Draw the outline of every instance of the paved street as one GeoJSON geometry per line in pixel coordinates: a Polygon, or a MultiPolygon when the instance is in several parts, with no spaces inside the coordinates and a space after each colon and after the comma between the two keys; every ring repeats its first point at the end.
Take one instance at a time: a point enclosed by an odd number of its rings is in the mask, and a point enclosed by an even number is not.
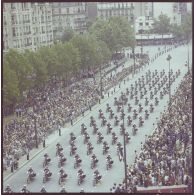
{"type": "MultiPolygon", "coordinates": [[[[58,182],[59,174],[58,159],[55,154],[56,152],[56,143],[59,142],[64,149],[63,152],[67,160],[64,166],[65,171],[68,175],[68,179],[65,183],[66,190],[69,192],[80,192],[82,187],[87,192],[109,192],[110,187],[112,187],[114,183],[121,183],[124,177],[124,165],[123,161],[120,162],[116,153],[116,145],[111,145],[111,134],[107,135],[106,132],[106,126],[101,128],[101,122],[98,118],[98,110],[102,109],[106,118],[111,124],[112,128],[116,132],[120,142],[123,143],[123,136],[120,135],[119,128],[114,126],[114,119],[110,120],[107,112],[106,114],[106,104],[109,103],[116,115],[116,108],[114,105],[114,97],[120,97],[121,92],[125,92],[127,88],[137,80],[149,70],[154,73],[155,69],[160,73],[164,69],[167,76],[168,74],[168,62],[166,59],[169,53],[172,57],[170,64],[174,74],[179,69],[181,70],[181,74],[175,81],[171,87],[172,94],[173,94],[187,71],[187,67],[184,65],[187,59],[187,46],[181,46],[160,56],[155,61],[135,75],[133,79],[131,75],[129,77],[129,81],[126,80],[125,84],[121,82],[121,89],[116,85],[116,92],[108,98],[107,95],[104,100],[101,100],[101,104],[94,106],[91,111],[87,111],[83,117],[75,124],[62,129],[62,135],[60,138],[56,132],[50,136],[49,141],[46,141],[46,148],[31,160],[18,171],[8,178],[4,183],[4,185],[10,184],[11,187],[14,192],[20,191],[23,185],[26,184],[28,166],[32,166],[37,174],[36,178],[26,187],[32,192],[39,192],[43,185],[42,181],[43,177],[43,169],[42,165],[43,161],[43,155],[47,152],[51,158],[51,163],[49,164],[49,168],[53,174],[50,180],[44,184],[45,187],[48,192],[58,192],[62,189],[58,182]],[[90,167],[90,156],[86,156],[87,149],[86,144],[83,143],[83,137],[80,132],[81,127],[82,122],[87,126],[87,130],[90,136],[90,141],[94,147],[94,152],[99,160],[97,168],[103,177],[102,182],[95,187],[92,184],[94,171],[90,167]],[[74,157],[69,156],[70,149],[69,144],[69,133],[73,131],[76,136],[76,145],[78,149],[77,152],[83,161],[81,166],[85,174],[87,175],[85,181],[81,185],[77,185],[77,174],[78,168],[74,170],[74,157]],[[89,126],[90,120],[90,116],[94,117],[100,132],[104,135],[104,141],[108,141],[110,148],[109,152],[114,162],[114,164],[111,170],[106,171],[106,155],[102,155],[102,144],[97,144],[97,136],[92,134],[92,127],[89,126]]],[[[135,150],[139,152],[141,146],[141,142],[144,143],[145,139],[145,135],[149,135],[153,132],[155,125],[161,114],[166,108],[168,100],[168,93],[160,102],[158,106],[155,108],[153,113],[149,116],[149,120],[145,120],[143,126],[138,129],[137,135],[133,136],[132,133],[132,127],[127,127],[126,124],[127,119],[125,118],[125,126],[131,137],[131,141],[127,146],[127,162],[129,166],[134,162],[135,154],[135,150]]],[[[148,51],[151,58],[153,57],[153,53],[156,53],[158,46],[144,47],[144,52],[148,51]]],[[[128,99],[128,103],[130,103],[133,109],[139,107],[134,105],[134,100],[128,99]]],[[[190,46],[190,65],[192,61],[192,49],[190,46]]],[[[126,118],[129,114],[127,112],[127,104],[124,108],[126,114],[126,118]]],[[[139,101],[144,107],[144,98],[139,101]]],[[[132,122],[138,126],[138,119],[132,122]]],[[[126,66],[131,65],[129,61],[124,65],[126,66]]],[[[159,97],[159,90],[155,97],[159,97]]],[[[154,99],[149,102],[154,104],[154,99]]],[[[147,93],[147,98],[149,99],[149,93],[147,93]]],[[[121,114],[117,112],[118,118],[121,114]]],[[[144,112],[141,113],[144,119],[144,112]]],[[[149,109],[149,105],[148,107],[142,110],[149,109]]],[[[132,117],[132,112],[130,114],[132,117]]]]}

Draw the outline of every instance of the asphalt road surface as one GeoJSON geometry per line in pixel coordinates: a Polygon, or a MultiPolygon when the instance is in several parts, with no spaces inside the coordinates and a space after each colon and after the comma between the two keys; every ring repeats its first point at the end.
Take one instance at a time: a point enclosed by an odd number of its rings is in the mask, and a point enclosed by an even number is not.
{"type": "MultiPolygon", "coordinates": [[[[106,105],[108,102],[112,109],[117,116],[120,117],[120,113],[116,112],[116,108],[114,105],[114,97],[119,97],[122,91],[125,92],[127,88],[137,80],[149,70],[153,72],[157,69],[158,73],[164,69],[167,76],[168,74],[168,62],[166,59],[169,53],[172,57],[170,64],[174,74],[178,69],[182,70],[180,75],[171,86],[171,92],[173,94],[187,71],[187,67],[184,65],[187,59],[187,46],[181,46],[160,56],[156,60],[133,77],[129,75],[129,81],[126,80],[125,84],[121,82],[121,88],[116,87],[116,92],[108,98],[108,97],[101,101],[101,104],[92,108],[92,111],[88,112],[81,120],[71,127],[62,129],[62,136],[60,137],[56,134],[53,139],[53,143],[49,145],[40,153],[21,168],[4,182],[4,188],[8,183],[14,192],[19,192],[26,182],[27,176],[27,170],[31,165],[37,174],[36,178],[31,183],[26,186],[30,192],[39,192],[43,185],[46,187],[47,192],[59,192],[62,187],[58,183],[59,176],[58,159],[56,155],[56,143],[59,142],[64,149],[63,152],[67,160],[64,166],[65,171],[69,175],[64,185],[68,192],[80,192],[82,187],[87,192],[108,192],[113,185],[113,183],[121,183],[124,177],[124,165],[123,161],[119,161],[118,157],[116,154],[116,145],[111,145],[111,134],[107,135],[106,132],[106,126],[101,127],[101,122],[98,118],[98,109],[102,110],[106,119],[110,122],[113,129],[116,133],[121,143],[123,143],[123,137],[120,133],[120,126],[114,126],[114,119],[110,120],[106,111],[106,105]],[[90,141],[94,147],[93,153],[96,155],[99,161],[97,168],[102,175],[102,180],[95,188],[92,184],[93,180],[93,172],[95,171],[90,168],[90,159],[91,155],[86,155],[87,147],[83,142],[83,137],[80,132],[81,127],[82,122],[87,126],[87,130],[90,136],[90,141]],[[106,171],[106,155],[102,155],[102,144],[97,144],[97,136],[92,134],[92,127],[89,126],[90,120],[90,116],[94,117],[100,132],[104,135],[104,141],[107,141],[110,147],[109,153],[114,161],[112,169],[106,171]],[[76,139],[77,152],[82,159],[82,163],[81,167],[86,175],[85,181],[80,185],[77,184],[77,174],[78,168],[74,170],[74,157],[69,155],[70,149],[69,142],[70,132],[74,132],[76,139]],[[51,158],[51,163],[49,164],[49,168],[53,175],[44,185],[43,182],[43,155],[47,152],[51,158]]],[[[139,152],[141,147],[141,142],[144,143],[145,139],[145,135],[150,135],[153,131],[156,123],[159,118],[161,113],[166,109],[168,101],[168,93],[159,103],[152,114],[150,114],[149,119],[144,121],[144,125],[138,129],[137,135],[133,136],[132,133],[132,127],[127,127],[126,123],[128,114],[132,117],[132,112],[127,114],[127,106],[124,106],[125,114],[125,126],[131,137],[131,141],[127,146],[127,164],[130,165],[134,162],[135,156],[135,150],[139,152]]],[[[158,46],[144,47],[144,51],[149,51],[150,56],[157,51],[158,46]]],[[[149,102],[154,104],[154,99],[150,101],[149,92],[139,102],[144,106],[143,110],[149,109],[149,106],[145,107],[144,105],[144,98],[148,96],[149,102]]],[[[134,104],[134,100],[128,99],[128,103],[130,103],[132,107],[137,109],[138,106],[134,104]]],[[[192,60],[192,50],[190,46],[190,65],[192,60]]],[[[138,118],[132,122],[138,126],[138,118]]],[[[159,98],[159,92],[154,96],[159,98]]],[[[143,112],[138,115],[144,116],[143,112]]]]}

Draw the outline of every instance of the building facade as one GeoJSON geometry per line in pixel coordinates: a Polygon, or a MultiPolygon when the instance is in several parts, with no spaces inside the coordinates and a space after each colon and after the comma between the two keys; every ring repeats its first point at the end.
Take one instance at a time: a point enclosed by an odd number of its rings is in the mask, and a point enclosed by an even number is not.
{"type": "Polygon", "coordinates": [[[60,39],[66,29],[71,29],[81,34],[84,34],[82,33],[86,32],[87,26],[87,20],[86,7],[86,3],[82,2],[67,2],[65,3],[53,3],[52,6],[53,27],[54,36],[54,40],[56,40],[60,39]]]}
{"type": "Polygon", "coordinates": [[[3,51],[5,52],[9,50],[10,48],[14,48],[20,51],[24,51],[25,49],[29,49],[34,51],[38,49],[39,47],[53,44],[52,18],[52,11],[50,3],[33,3],[27,2],[29,3],[3,3],[3,51]]]}

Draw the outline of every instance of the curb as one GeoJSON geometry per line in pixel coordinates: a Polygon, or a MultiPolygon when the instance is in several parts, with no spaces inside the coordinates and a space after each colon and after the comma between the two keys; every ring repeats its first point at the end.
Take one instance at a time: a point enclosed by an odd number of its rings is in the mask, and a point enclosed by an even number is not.
{"type": "Polygon", "coordinates": [[[28,160],[25,162],[20,166],[19,167],[15,172],[11,173],[4,178],[3,181],[5,182],[7,180],[13,175],[17,172],[28,163],[40,153],[46,148],[49,146],[47,145],[46,147],[41,149],[41,150],[34,154],[30,160],[28,160]]]}

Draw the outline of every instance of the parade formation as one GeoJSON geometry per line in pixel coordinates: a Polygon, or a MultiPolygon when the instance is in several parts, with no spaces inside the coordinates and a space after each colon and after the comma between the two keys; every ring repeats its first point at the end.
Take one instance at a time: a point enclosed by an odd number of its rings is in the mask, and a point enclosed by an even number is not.
{"type": "MultiPolygon", "coordinates": [[[[174,94],[178,88],[181,81],[188,71],[188,69],[185,65],[185,59],[182,55],[186,55],[185,45],[176,46],[172,45],[163,48],[163,52],[152,60],[152,56],[149,55],[151,62],[146,65],[135,74],[128,75],[120,84],[120,88],[117,86],[111,89],[113,95],[107,96],[106,92],[103,99],[85,115],[77,122],[61,130],[62,136],[55,135],[56,139],[52,143],[48,145],[46,139],[46,148],[39,153],[12,175],[8,177],[4,183],[4,188],[6,192],[29,192],[61,192],[59,191],[78,192],[82,191],[91,192],[96,192],[109,191],[109,187],[112,187],[113,183],[124,183],[124,164],[129,168],[141,150],[146,139],[155,129],[164,112],[169,112],[171,101],[170,96],[174,94]],[[172,57],[171,67],[169,71],[166,58],[169,53],[172,57]]],[[[133,189],[136,185],[134,181],[127,184],[133,189]]],[[[153,51],[156,51],[158,47],[153,47],[153,51]]]]}

